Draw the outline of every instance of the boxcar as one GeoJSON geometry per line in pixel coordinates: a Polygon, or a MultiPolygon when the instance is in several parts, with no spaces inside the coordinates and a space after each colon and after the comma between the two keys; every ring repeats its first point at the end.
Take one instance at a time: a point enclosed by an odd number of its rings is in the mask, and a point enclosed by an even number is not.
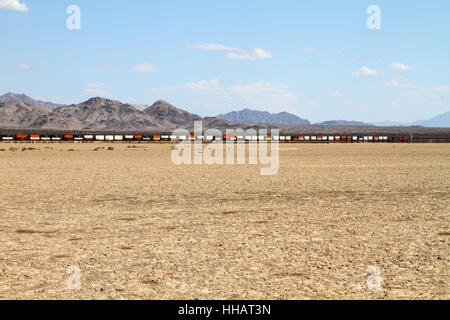
{"type": "Polygon", "coordinates": [[[51,136],[51,140],[54,141],[60,141],[63,139],[61,137],[57,136],[51,136]]]}
{"type": "Polygon", "coordinates": [[[16,140],[26,140],[28,137],[28,135],[21,134],[17,134],[19,135],[16,135],[16,140]]]}
{"type": "Polygon", "coordinates": [[[12,136],[2,136],[2,140],[10,141],[15,139],[14,138],[13,136],[12,136]]]}
{"type": "Polygon", "coordinates": [[[104,141],[105,140],[105,136],[103,135],[96,135],[95,138],[96,141],[104,141]]]}
{"type": "Polygon", "coordinates": [[[36,141],[40,140],[40,135],[32,134],[30,136],[30,140],[32,141],[36,141]]]}
{"type": "Polygon", "coordinates": [[[112,135],[105,135],[105,140],[108,141],[114,141],[114,136],[112,135]]]}

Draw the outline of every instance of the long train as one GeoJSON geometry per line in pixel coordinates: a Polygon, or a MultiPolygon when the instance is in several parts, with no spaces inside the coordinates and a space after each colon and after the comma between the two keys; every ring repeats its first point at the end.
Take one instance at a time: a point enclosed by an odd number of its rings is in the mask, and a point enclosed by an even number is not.
{"type": "Polygon", "coordinates": [[[407,143],[411,140],[407,137],[375,136],[332,136],[328,135],[324,136],[308,136],[304,135],[284,136],[227,136],[220,137],[210,136],[184,136],[162,135],[95,135],[91,134],[85,135],[75,135],[71,134],[59,135],[20,134],[19,134],[14,135],[1,135],[0,140],[5,142],[12,141],[23,141],[36,142],[40,141],[47,142],[91,142],[95,141],[114,142],[124,141],[161,142],[194,141],[210,142],[215,141],[255,142],[262,141],[270,142],[274,141],[283,142],[303,142],[318,143],[322,142],[363,143],[387,143],[392,142],[407,143]]]}

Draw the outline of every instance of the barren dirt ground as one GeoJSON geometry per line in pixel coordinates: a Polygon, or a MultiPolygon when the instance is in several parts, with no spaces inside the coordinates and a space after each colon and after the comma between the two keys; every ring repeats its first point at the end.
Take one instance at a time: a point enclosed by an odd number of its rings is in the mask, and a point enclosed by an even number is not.
{"type": "Polygon", "coordinates": [[[380,144],[280,145],[280,172],[273,176],[260,176],[259,166],[248,165],[216,166],[175,166],[170,159],[172,144],[13,144],[0,143],[0,299],[304,299],[406,299],[450,299],[450,144],[380,144]],[[66,271],[70,265],[81,268],[81,290],[69,290],[66,281],[70,275],[66,271]],[[379,290],[368,290],[368,266],[380,267],[382,282],[379,290]]]}

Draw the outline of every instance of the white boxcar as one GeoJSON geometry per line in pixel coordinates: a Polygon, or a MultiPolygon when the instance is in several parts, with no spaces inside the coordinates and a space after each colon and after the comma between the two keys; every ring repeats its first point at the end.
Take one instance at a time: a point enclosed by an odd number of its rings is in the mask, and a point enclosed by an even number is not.
{"type": "Polygon", "coordinates": [[[95,140],[100,141],[104,141],[105,140],[105,136],[103,135],[96,135],[95,138],[95,140]]]}
{"type": "Polygon", "coordinates": [[[369,137],[368,136],[364,136],[364,141],[368,141],[369,139],[369,137]]]}
{"type": "Polygon", "coordinates": [[[357,141],[358,139],[358,137],[357,136],[353,136],[352,139],[353,141],[357,141]]]}
{"type": "Polygon", "coordinates": [[[330,141],[334,141],[334,136],[329,136],[328,139],[330,141]]]}
{"type": "Polygon", "coordinates": [[[134,135],[125,135],[125,139],[129,140],[133,140],[134,139],[134,135]]]}
{"type": "Polygon", "coordinates": [[[286,136],[280,136],[280,141],[285,141],[286,140],[286,136]]]}
{"type": "Polygon", "coordinates": [[[60,141],[61,139],[61,137],[52,137],[51,140],[56,141],[60,141]]]}
{"type": "Polygon", "coordinates": [[[369,141],[373,141],[374,139],[374,137],[372,136],[370,136],[368,137],[369,141]]]}
{"type": "Polygon", "coordinates": [[[112,135],[106,135],[105,138],[106,141],[114,141],[114,136],[112,135]]]}
{"type": "Polygon", "coordinates": [[[258,137],[256,136],[252,136],[251,139],[253,141],[257,141],[258,139],[258,137]]]}
{"type": "Polygon", "coordinates": [[[170,136],[170,140],[174,141],[177,140],[177,136],[170,136]]]}
{"type": "Polygon", "coordinates": [[[2,140],[9,140],[7,141],[12,140],[13,140],[13,137],[2,137],[2,140]]]}
{"type": "Polygon", "coordinates": [[[305,141],[309,141],[310,140],[310,136],[306,136],[304,137],[305,141]]]}
{"type": "Polygon", "coordinates": [[[123,135],[115,135],[114,138],[115,141],[123,141],[123,135]]]}
{"type": "Polygon", "coordinates": [[[82,141],[83,139],[83,137],[74,137],[74,140],[77,141],[82,141]]]}
{"type": "Polygon", "coordinates": [[[279,141],[280,139],[280,137],[278,136],[273,136],[273,140],[275,141],[279,141]]]}
{"type": "Polygon", "coordinates": [[[286,141],[291,141],[292,139],[292,137],[290,136],[286,136],[286,141]]]}
{"type": "Polygon", "coordinates": [[[84,135],[84,139],[87,140],[94,140],[94,136],[92,135],[84,135]]]}
{"type": "Polygon", "coordinates": [[[185,136],[179,136],[178,139],[182,141],[186,140],[188,138],[185,136]]]}
{"type": "Polygon", "coordinates": [[[41,137],[42,142],[43,141],[48,141],[52,139],[49,137],[41,137]]]}
{"type": "Polygon", "coordinates": [[[214,140],[214,136],[206,136],[206,141],[213,141],[214,140]]]}
{"type": "Polygon", "coordinates": [[[315,141],[316,139],[317,141],[317,137],[315,136],[311,136],[311,140],[315,141]]]}

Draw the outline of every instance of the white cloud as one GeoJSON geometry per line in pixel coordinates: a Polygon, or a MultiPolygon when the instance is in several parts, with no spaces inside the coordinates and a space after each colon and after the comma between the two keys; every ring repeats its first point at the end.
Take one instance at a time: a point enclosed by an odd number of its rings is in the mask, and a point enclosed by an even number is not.
{"type": "Polygon", "coordinates": [[[239,48],[225,45],[219,44],[201,43],[199,44],[195,44],[187,46],[187,48],[200,50],[219,51],[237,51],[241,49],[239,48]]]}
{"type": "Polygon", "coordinates": [[[273,57],[274,55],[270,52],[264,49],[258,48],[254,48],[256,49],[253,49],[252,53],[244,53],[246,52],[240,53],[230,52],[226,55],[228,59],[237,60],[248,60],[265,59],[269,59],[273,57]]]}
{"type": "Polygon", "coordinates": [[[23,62],[19,62],[19,68],[26,70],[30,69],[30,66],[27,64],[23,62]]]}
{"type": "Polygon", "coordinates": [[[148,63],[141,63],[133,66],[133,70],[137,71],[138,72],[145,72],[149,73],[152,72],[156,72],[157,70],[157,68],[153,66],[148,63]]]}
{"type": "Polygon", "coordinates": [[[26,12],[29,11],[29,10],[26,4],[20,3],[19,0],[0,0],[0,9],[1,9],[26,12]]]}
{"type": "Polygon", "coordinates": [[[362,68],[357,71],[352,73],[352,76],[356,77],[359,76],[378,76],[379,74],[380,73],[375,70],[373,70],[365,66],[362,67],[362,68]]]}
{"type": "Polygon", "coordinates": [[[409,66],[402,63],[392,63],[390,66],[390,68],[397,70],[403,71],[416,70],[419,68],[417,67],[409,66]]]}
{"type": "Polygon", "coordinates": [[[194,82],[190,82],[171,87],[150,89],[151,93],[170,100],[178,100],[202,109],[207,113],[213,108],[212,114],[219,112],[220,113],[237,108],[251,107],[256,108],[261,108],[273,111],[279,111],[280,108],[294,110],[298,103],[298,99],[289,89],[287,85],[280,83],[273,83],[260,81],[249,83],[236,82],[229,85],[222,85],[218,79],[213,79],[194,82]]]}
{"type": "Polygon", "coordinates": [[[88,94],[95,95],[100,95],[98,96],[105,95],[109,95],[111,92],[109,85],[105,83],[88,83],[84,85],[84,89],[83,91],[88,94]]]}

